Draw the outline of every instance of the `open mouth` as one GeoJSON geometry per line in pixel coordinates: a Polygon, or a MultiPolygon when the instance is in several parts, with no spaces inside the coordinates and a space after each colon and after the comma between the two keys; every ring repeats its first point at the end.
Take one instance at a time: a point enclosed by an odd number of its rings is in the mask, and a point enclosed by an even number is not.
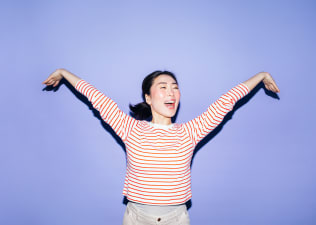
{"type": "Polygon", "coordinates": [[[172,109],[176,108],[175,107],[175,101],[168,101],[163,104],[165,104],[167,108],[172,109]]]}

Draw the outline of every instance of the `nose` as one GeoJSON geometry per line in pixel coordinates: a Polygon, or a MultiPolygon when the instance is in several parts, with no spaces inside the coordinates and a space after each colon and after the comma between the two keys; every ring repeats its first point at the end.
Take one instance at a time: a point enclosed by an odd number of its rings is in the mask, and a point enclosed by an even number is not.
{"type": "Polygon", "coordinates": [[[167,91],[167,95],[169,96],[173,96],[174,94],[174,90],[172,88],[168,88],[167,91]]]}

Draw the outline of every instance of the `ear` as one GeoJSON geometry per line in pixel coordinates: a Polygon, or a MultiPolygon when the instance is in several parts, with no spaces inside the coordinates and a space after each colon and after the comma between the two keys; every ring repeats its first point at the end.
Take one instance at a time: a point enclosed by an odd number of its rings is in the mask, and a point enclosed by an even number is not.
{"type": "Polygon", "coordinates": [[[149,95],[145,94],[145,100],[148,105],[151,105],[151,97],[149,95]]]}

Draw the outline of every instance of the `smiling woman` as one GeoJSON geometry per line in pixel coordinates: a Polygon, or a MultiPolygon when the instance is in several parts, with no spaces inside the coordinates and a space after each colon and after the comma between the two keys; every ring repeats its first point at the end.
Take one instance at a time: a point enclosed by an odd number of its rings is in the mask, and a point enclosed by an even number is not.
{"type": "MultiPolygon", "coordinates": [[[[152,118],[152,122],[159,124],[167,125],[171,124],[171,119],[176,113],[179,104],[180,98],[180,93],[176,79],[174,75],[170,72],[165,71],[161,72],[162,71],[157,71],[147,76],[149,79],[144,78],[144,82],[148,82],[152,85],[145,84],[142,86],[150,87],[148,92],[148,88],[143,94],[145,98],[146,104],[150,106],[152,118]]],[[[130,110],[133,110],[132,106],[130,110]]]]}
{"type": "Polygon", "coordinates": [[[155,123],[167,125],[171,124],[171,119],[176,113],[178,106],[180,98],[180,92],[177,84],[175,80],[171,77],[167,75],[162,74],[154,80],[154,82],[150,90],[150,94],[145,96],[147,104],[151,105],[152,117],[153,117],[152,122],[155,123]]]}
{"type": "Polygon", "coordinates": [[[195,146],[208,134],[219,125],[227,113],[232,110],[236,102],[247,94],[258,84],[262,81],[267,89],[274,92],[280,91],[269,73],[260,73],[233,88],[209,106],[207,110],[195,119],[183,124],[172,123],[172,118],[176,113],[180,99],[180,93],[176,77],[169,71],[156,71],[145,77],[142,87],[144,102],[130,107],[137,119],[127,115],[119,109],[116,103],[89,84],[75,75],[64,69],[59,69],[50,75],[43,83],[47,85],[57,86],[63,77],[91,102],[94,108],[98,110],[103,120],[110,125],[126,146],[127,162],[127,168],[123,192],[129,201],[124,215],[123,224],[128,225],[156,224],[162,222],[166,224],[190,224],[188,213],[185,204],[191,197],[191,173],[190,166],[195,146]],[[151,122],[146,121],[149,117],[153,117],[151,122]]]}
{"type": "Polygon", "coordinates": [[[180,93],[178,87],[178,83],[176,78],[174,74],[168,71],[155,71],[150,74],[144,78],[142,85],[142,96],[144,101],[138,104],[134,105],[129,105],[133,115],[138,119],[147,119],[152,116],[153,121],[153,122],[165,124],[171,124],[171,119],[175,114],[177,110],[180,98],[180,93]],[[166,117],[159,116],[161,112],[159,111],[164,108],[162,108],[162,104],[156,108],[156,104],[159,102],[159,98],[160,98],[164,106],[172,110],[172,107],[174,112],[169,112],[170,115],[166,115],[166,117]],[[159,118],[163,121],[154,121],[154,119],[158,119],[159,118]],[[155,113],[155,117],[151,115],[155,113]]]}

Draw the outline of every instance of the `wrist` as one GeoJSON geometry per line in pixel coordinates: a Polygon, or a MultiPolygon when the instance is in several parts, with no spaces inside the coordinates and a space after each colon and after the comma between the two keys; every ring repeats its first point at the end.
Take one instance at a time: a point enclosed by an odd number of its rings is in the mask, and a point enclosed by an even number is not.
{"type": "Polygon", "coordinates": [[[67,69],[59,68],[61,69],[57,69],[58,73],[61,77],[62,78],[68,79],[67,78],[68,74],[69,76],[69,71],[65,70],[67,69]]]}
{"type": "Polygon", "coordinates": [[[269,75],[270,74],[266,72],[263,72],[259,73],[261,76],[261,81],[265,80],[269,75]]]}

